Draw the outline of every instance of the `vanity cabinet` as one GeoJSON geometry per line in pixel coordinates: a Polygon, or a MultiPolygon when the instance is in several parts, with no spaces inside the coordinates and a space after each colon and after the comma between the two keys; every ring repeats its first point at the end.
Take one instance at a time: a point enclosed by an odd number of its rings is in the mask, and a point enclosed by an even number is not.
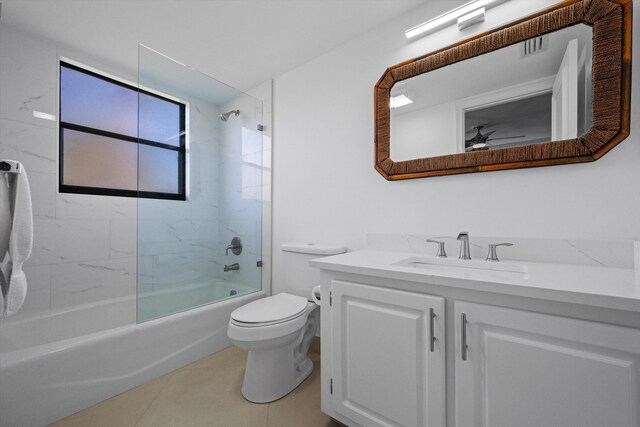
{"type": "Polygon", "coordinates": [[[342,281],[332,281],[329,307],[323,305],[326,314],[328,308],[331,319],[331,369],[330,390],[333,410],[347,419],[364,426],[445,426],[445,355],[444,298],[342,281]]]}
{"type": "Polygon", "coordinates": [[[488,427],[511,426],[526,427],[559,426],[601,427],[605,426],[628,427],[640,425],[640,377],[640,331],[637,329],[474,303],[455,301],[455,401],[456,425],[460,427],[488,427]]]}
{"type": "Polygon", "coordinates": [[[502,298],[498,295],[408,282],[352,276],[347,279],[334,272],[325,280],[322,310],[323,334],[322,360],[323,366],[323,411],[349,426],[544,427],[638,427],[640,423],[640,327],[614,323],[623,319],[614,311],[595,313],[593,318],[586,316],[592,309],[567,306],[550,314],[543,313],[549,303],[524,299],[502,298]]]}

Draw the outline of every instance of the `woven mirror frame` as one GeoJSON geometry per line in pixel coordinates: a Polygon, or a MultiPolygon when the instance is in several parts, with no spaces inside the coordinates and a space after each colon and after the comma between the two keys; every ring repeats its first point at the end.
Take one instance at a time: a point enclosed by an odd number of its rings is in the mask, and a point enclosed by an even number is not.
{"type": "Polygon", "coordinates": [[[502,27],[480,34],[426,55],[398,64],[387,69],[377,83],[374,90],[375,122],[375,168],[386,180],[396,180],[475,172],[587,162],[596,161],[628,136],[630,131],[632,0],[566,0],[554,6],[502,27]],[[391,89],[395,83],[443,67],[570,26],[581,23],[593,27],[592,109],[593,113],[593,124],[589,131],[577,138],[502,149],[454,154],[395,162],[390,157],[390,110],[389,105],[391,89]]]}

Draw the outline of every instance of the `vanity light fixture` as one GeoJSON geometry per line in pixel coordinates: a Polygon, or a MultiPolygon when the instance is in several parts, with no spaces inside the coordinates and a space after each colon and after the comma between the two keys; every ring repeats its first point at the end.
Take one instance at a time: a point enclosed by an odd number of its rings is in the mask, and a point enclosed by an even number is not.
{"type": "Polygon", "coordinates": [[[484,22],[485,18],[485,7],[482,7],[458,18],[457,22],[459,31],[481,22],[484,22]]]}
{"type": "Polygon", "coordinates": [[[389,107],[392,108],[396,108],[413,103],[413,100],[411,96],[408,92],[404,91],[403,91],[398,94],[399,95],[393,96],[390,99],[389,107]]]}
{"type": "Polygon", "coordinates": [[[485,10],[498,4],[509,0],[473,0],[419,25],[405,31],[406,37],[410,39],[420,35],[425,35],[451,23],[457,19],[460,30],[476,23],[484,21],[484,14],[485,10]]]}

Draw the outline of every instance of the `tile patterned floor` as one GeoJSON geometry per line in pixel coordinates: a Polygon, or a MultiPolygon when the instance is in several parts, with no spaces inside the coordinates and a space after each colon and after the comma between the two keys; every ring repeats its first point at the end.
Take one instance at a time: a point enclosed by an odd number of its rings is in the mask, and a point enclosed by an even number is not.
{"type": "Polygon", "coordinates": [[[240,393],[246,359],[246,351],[231,347],[219,352],[74,414],[50,425],[56,427],[75,427],[80,426],[103,427],[166,427],[216,426],[243,427],[335,427],[340,426],[320,411],[320,380],[319,357],[318,353],[309,353],[315,365],[313,373],[294,392],[275,402],[267,404],[254,404],[246,401],[240,393]]]}

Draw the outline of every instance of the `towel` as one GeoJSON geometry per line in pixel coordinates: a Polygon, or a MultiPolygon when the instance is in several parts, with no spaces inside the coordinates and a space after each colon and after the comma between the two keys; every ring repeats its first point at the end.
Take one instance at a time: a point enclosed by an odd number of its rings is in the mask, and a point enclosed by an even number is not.
{"type": "Polygon", "coordinates": [[[4,312],[4,295],[8,289],[8,278],[5,278],[5,272],[3,267],[8,264],[5,263],[5,257],[8,258],[9,241],[10,239],[11,227],[10,194],[8,179],[7,180],[8,174],[0,173],[0,317],[4,312]]]}
{"type": "MultiPolygon", "coordinates": [[[[7,253],[0,253],[0,265],[2,288],[3,303],[0,309],[0,315],[7,316],[15,314],[22,306],[26,297],[27,289],[27,280],[22,268],[24,263],[31,255],[33,240],[33,224],[31,195],[26,170],[21,166],[21,174],[5,174],[9,185],[9,201],[11,221],[11,228],[7,253]]],[[[6,215],[6,209],[0,209],[0,215],[6,215]]],[[[6,219],[0,219],[0,227],[5,223],[6,219]]],[[[0,201],[6,201],[0,192],[0,201]]],[[[5,185],[0,182],[0,186],[5,185]]]]}

